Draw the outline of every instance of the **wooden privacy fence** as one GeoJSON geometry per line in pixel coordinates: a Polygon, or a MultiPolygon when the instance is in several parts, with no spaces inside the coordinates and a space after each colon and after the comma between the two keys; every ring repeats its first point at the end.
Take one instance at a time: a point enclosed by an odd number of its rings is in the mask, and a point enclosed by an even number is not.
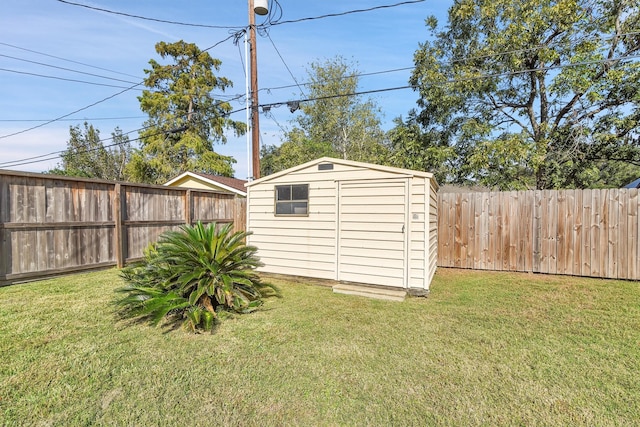
{"type": "Polygon", "coordinates": [[[246,199],[238,198],[234,195],[211,191],[70,178],[0,170],[0,284],[57,274],[116,265],[120,267],[127,262],[141,258],[145,248],[167,230],[177,229],[180,225],[197,221],[208,222],[233,223],[236,230],[246,230],[246,199]]]}
{"type": "Polygon", "coordinates": [[[640,280],[639,205],[638,189],[608,189],[602,190],[522,191],[479,193],[439,193],[438,266],[488,270],[502,270],[640,280]]]}

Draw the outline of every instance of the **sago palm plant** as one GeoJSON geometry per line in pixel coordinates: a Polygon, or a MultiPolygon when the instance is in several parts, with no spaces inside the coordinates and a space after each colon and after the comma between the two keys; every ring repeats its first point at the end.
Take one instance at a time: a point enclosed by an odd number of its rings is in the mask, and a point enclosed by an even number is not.
{"type": "Polygon", "coordinates": [[[244,313],[253,311],[263,303],[262,297],[277,294],[276,288],[271,285],[262,283],[254,268],[262,265],[256,255],[257,248],[243,244],[247,232],[232,232],[232,224],[218,227],[214,222],[206,226],[199,222],[192,226],[182,226],[179,231],[170,231],[163,234],[155,245],[149,247],[142,262],[124,268],[121,274],[127,285],[117,291],[124,295],[116,302],[124,316],[148,320],[157,325],[164,319],[171,321],[182,320],[184,325],[193,331],[212,330],[219,317],[231,312],[244,313]]]}

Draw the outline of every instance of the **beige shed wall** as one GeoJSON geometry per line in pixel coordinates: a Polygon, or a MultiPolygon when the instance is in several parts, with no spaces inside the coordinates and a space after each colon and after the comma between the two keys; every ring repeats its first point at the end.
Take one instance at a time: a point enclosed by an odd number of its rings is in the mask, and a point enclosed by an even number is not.
{"type": "Polygon", "coordinates": [[[410,288],[424,288],[427,275],[426,248],[425,241],[427,235],[426,228],[427,219],[426,202],[426,196],[428,189],[428,179],[419,177],[411,178],[409,187],[410,197],[410,205],[409,216],[410,226],[409,245],[409,271],[408,284],[410,288]]]}
{"type": "Polygon", "coordinates": [[[429,238],[426,245],[428,254],[428,275],[425,276],[426,284],[426,288],[428,288],[435,273],[437,266],[437,256],[438,258],[437,249],[438,245],[437,238],[438,232],[437,227],[438,223],[437,192],[438,188],[435,180],[431,179],[428,184],[429,189],[428,200],[429,205],[428,209],[429,221],[428,228],[429,238]]]}
{"type": "Polygon", "coordinates": [[[296,275],[335,280],[335,269],[336,259],[335,252],[336,198],[336,184],[332,179],[328,180],[327,175],[317,171],[300,172],[247,188],[250,193],[248,208],[248,228],[253,234],[248,237],[248,242],[258,247],[258,255],[265,265],[260,271],[282,274],[296,275]],[[309,213],[308,217],[274,216],[274,186],[288,183],[294,184],[305,183],[309,184],[309,213]]]}
{"type": "MultiPolygon", "coordinates": [[[[258,254],[265,266],[259,269],[265,272],[312,277],[339,281],[338,262],[338,194],[339,182],[374,180],[405,180],[408,184],[408,193],[405,201],[407,242],[404,248],[391,242],[383,247],[363,249],[370,252],[372,260],[378,259],[388,251],[404,250],[406,255],[404,280],[408,288],[427,289],[436,267],[436,231],[435,193],[437,186],[433,180],[420,176],[412,176],[410,172],[395,173],[363,167],[333,163],[334,170],[319,171],[317,164],[256,183],[247,188],[249,199],[247,211],[248,229],[252,233],[248,238],[249,244],[258,246],[258,254]],[[309,184],[309,213],[308,217],[274,216],[274,186],[282,184],[309,184]]],[[[349,231],[350,244],[357,238],[357,223],[351,222],[356,227],[349,231]]],[[[356,255],[354,247],[344,248],[340,256],[356,255]]],[[[376,261],[376,268],[384,267],[385,260],[376,261]]],[[[368,232],[362,231],[362,239],[366,240],[368,232]]],[[[386,226],[381,223],[380,231],[386,226]]],[[[341,215],[349,215],[354,213],[341,213],[341,215]]],[[[350,204],[350,209],[354,208],[355,204],[350,204]]],[[[388,253],[390,260],[394,254],[388,253]]],[[[364,265],[371,260],[363,260],[364,265]]],[[[350,275],[349,281],[356,277],[350,275]]],[[[366,248],[366,241],[361,246],[366,248]]]]}

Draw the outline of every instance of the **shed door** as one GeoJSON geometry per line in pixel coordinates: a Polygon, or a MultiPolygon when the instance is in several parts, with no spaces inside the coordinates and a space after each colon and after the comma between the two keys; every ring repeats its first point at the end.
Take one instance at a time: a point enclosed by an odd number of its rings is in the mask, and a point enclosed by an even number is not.
{"type": "Polygon", "coordinates": [[[346,182],[339,182],[338,247],[338,280],[397,287],[405,287],[406,256],[406,225],[407,179],[396,179],[395,180],[346,182]]]}

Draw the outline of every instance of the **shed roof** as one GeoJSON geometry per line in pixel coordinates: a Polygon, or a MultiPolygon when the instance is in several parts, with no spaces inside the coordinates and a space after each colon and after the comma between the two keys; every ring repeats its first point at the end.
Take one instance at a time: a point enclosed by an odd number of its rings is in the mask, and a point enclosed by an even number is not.
{"type": "Polygon", "coordinates": [[[164,184],[168,186],[186,177],[190,177],[207,183],[239,195],[246,196],[245,183],[248,181],[235,178],[191,172],[185,172],[164,184]]]}
{"type": "MultiPolygon", "coordinates": [[[[433,179],[433,175],[432,173],[379,165],[369,163],[353,161],[328,157],[323,157],[273,174],[272,174],[250,182],[246,182],[245,186],[248,187],[280,177],[290,173],[314,166],[323,163],[330,163],[353,167],[366,168],[395,174],[410,175],[418,177],[433,179]]],[[[437,189],[437,183],[434,181],[437,189]]]]}

